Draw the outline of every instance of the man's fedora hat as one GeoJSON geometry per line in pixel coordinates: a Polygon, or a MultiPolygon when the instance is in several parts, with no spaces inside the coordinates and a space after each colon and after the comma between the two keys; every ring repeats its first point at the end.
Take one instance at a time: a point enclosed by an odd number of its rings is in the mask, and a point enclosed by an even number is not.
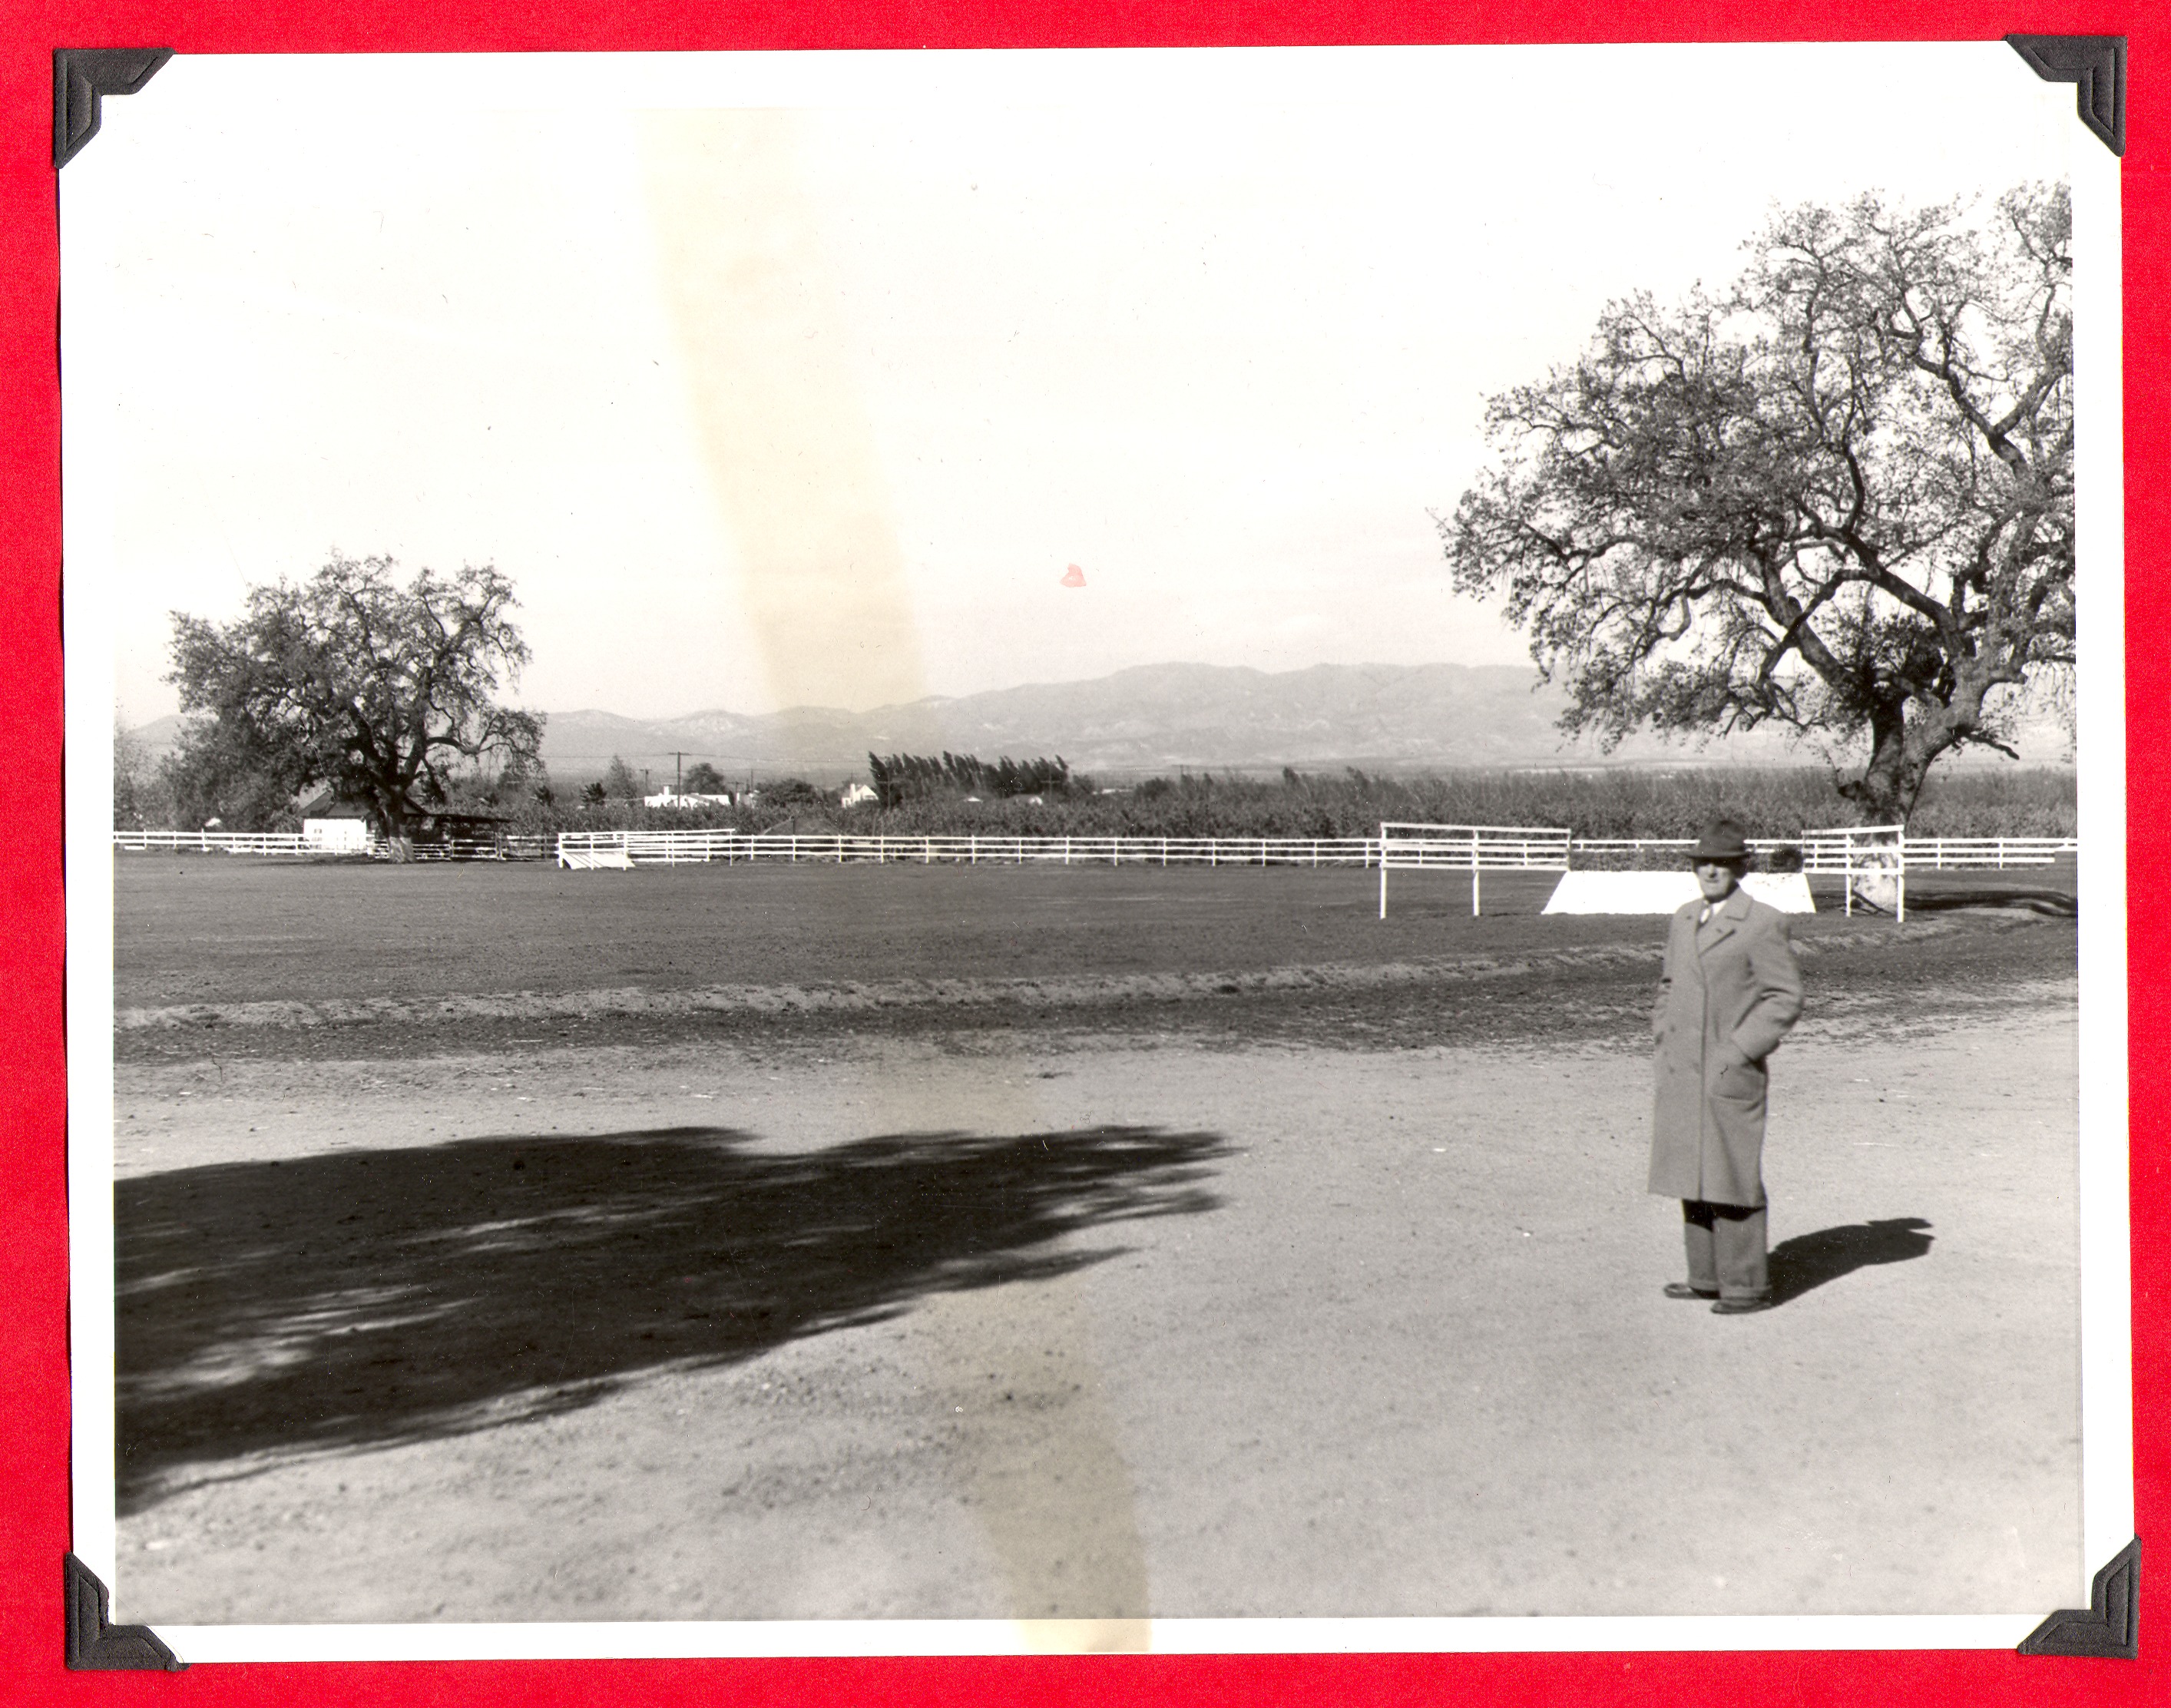
{"type": "Polygon", "coordinates": [[[1721,863],[1745,865],[1751,856],[1740,824],[1729,818],[1721,817],[1712,822],[1694,847],[1691,855],[1691,863],[1721,863]]]}

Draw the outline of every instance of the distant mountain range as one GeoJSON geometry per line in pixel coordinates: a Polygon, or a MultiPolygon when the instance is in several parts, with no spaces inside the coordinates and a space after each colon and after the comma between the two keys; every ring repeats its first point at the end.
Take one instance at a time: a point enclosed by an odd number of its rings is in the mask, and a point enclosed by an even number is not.
{"type": "MultiPolygon", "coordinates": [[[[973,753],[987,759],[1061,755],[1076,770],[1117,779],[1188,770],[1278,771],[1284,766],[1402,772],[1445,768],[1801,763],[1813,756],[1770,731],[1698,746],[1636,736],[1608,756],[1590,742],[1570,743],[1556,727],[1564,698],[1521,667],[1327,665],[1274,673],[1246,667],[1177,663],[1138,667],[1088,681],[1029,685],[955,698],[936,697],[859,712],[806,707],[758,715],[713,709],[667,720],[638,720],[592,709],[549,714],[542,753],[554,776],[569,783],[600,774],[614,755],[664,784],[678,768],[706,761],[732,780],[798,772],[817,782],[864,773],[868,752],[973,753]]],[[[2066,763],[2071,748],[2055,721],[2024,736],[2023,757],[2034,763],[2066,763]]],[[[168,716],[136,732],[155,752],[172,744],[180,720],[168,716]]]]}

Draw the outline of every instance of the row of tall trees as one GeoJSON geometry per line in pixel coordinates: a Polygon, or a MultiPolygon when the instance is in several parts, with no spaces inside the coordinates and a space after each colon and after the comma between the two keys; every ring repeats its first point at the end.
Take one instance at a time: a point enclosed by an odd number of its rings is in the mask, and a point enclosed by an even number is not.
{"type": "Polygon", "coordinates": [[[1021,762],[1005,757],[993,763],[945,751],[939,758],[896,753],[887,758],[869,753],[870,776],[879,805],[887,808],[940,794],[973,795],[1003,799],[1030,795],[1068,796],[1075,791],[1091,792],[1091,779],[1073,777],[1067,762],[1061,758],[1040,758],[1021,762]]]}
{"type": "MultiPolygon", "coordinates": [[[[1042,806],[986,797],[977,805],[952,792],[928,795],[879,812],[879,829],[890,835],[1359,838],[1376,835],[1381,820],[1564,826],[1588,837],[1693,838],[1719,812],[1738,815],[1759,835],[1785,836],[1850,823],[1853,815],[1834,795],[1829,770],[1813,763],[1769,768],[1715,766],[1512,772],[1484,768],[1392,775],[1350,770],[1295,774],[1278,779],[1203,773],[1144,779],[1118,792],[1047,798],[1042,806]]],[[[2074,834],[2076,795],[2073,768],[2003,764],[1939,767],[1922,791],[1910,827],[1921,835],[2066,836],[2074,834]]],[[[831,811],[823,822],[842,831],[878,827],[831,811]]],[[[758,829],[759,814],[731,821],[758,829]]]]}

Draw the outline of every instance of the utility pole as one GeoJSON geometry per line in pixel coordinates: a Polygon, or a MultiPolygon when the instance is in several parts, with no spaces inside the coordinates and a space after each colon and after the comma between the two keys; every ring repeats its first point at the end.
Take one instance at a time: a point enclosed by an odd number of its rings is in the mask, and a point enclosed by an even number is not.
{"type": "Polygon", "coordinates": [[[676,763],[674,786],[674,792],[683,793],[683,758],[687,756],[683,752],[673,751],[673,757],[676,763]]]}

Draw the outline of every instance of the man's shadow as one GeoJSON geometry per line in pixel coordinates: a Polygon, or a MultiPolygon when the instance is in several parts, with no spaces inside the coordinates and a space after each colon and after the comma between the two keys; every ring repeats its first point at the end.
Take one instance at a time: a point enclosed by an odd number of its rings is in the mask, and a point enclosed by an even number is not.
{"type": "Polygon", "coordinates": [[[1907,1217],[1831,1227],[1784,1240],[1768,1254],[1773,1304],[1781,1305],[1862,1267],[1903,1261],[1927,1256],[1933,1242],[1927,1219],[1907,1217]]]}

